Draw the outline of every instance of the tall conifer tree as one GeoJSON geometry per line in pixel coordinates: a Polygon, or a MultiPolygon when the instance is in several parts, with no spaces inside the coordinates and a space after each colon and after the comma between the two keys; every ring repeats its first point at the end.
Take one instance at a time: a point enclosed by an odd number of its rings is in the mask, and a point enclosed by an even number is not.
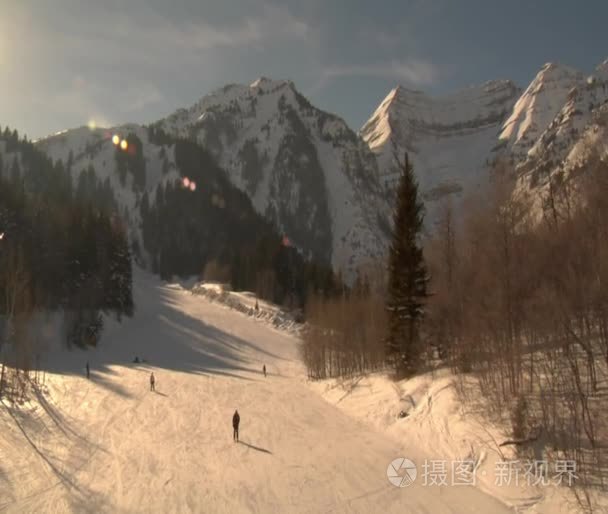
{"type": "Polygon", "coordinates": [[[412,167],[406,154],[404,163],[399,165],[402,171],[396,197],[392,239],[389,254],[388,270],[389,274],[387,307],[389,316],[389,332],[387,340],[387,356],[395,368],[399,376],[407,376],[416,372],[420,358],[419,327],[423,312],[423,308],[427,292],[428,275],[419,239],[423,226],[423,205],[418,196],[418,187],[412,167]]]}

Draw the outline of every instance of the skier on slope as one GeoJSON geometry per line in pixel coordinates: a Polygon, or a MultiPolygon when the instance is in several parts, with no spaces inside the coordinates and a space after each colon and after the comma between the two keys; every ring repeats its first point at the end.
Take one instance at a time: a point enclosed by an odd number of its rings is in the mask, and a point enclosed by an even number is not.
{"type": "Polygon", "coordinates": [[[88,380],[90,377],[90,372],[89,363],[87,360],[86,365],[86,374],[88,380]]]}
{"type": "Polygon", "coordinates": [[[233,438],[237,443],[239,439],[238,429],[239,430],[240,417],[238,411],[239,410],[235,410],[232,421],[233,423],[233,438]]]}
{"type": "Polygon", "coordinates": [[[155,391],[155,379],[153,371],[150,376],[150,389],[151,391],[155,391]]]}
{"type": "Polygon", "coordinates": [[[266,367],[264,363],[263,368],[263,372],[265,378],[267,374],[266,371],[266,367]]]}

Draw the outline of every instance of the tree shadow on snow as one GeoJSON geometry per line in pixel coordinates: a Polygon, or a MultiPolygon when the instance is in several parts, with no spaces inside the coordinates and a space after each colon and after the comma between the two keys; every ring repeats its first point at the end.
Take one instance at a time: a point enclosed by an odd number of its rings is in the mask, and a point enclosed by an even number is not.
{"type": "Polygon", "coordinates": [[[49,405],[42,407],[58,431],[46,424],[42,417],[33,419],[25,414],[19,409],[4,405],[5,410],[12,419],[13,425],[22,435],[27,443],[27,447],[42,459],[49,471],[46,482],[31,493],[24,496],[12,498],[8,503],[0,504],[0,510],[13,506],[20,511],[25,510],[33,512],[40,511],[40,505],[46,502],[46,494],[58,487],[63,487],[67,494],[65,498],[69,504],[78,507],[76,512],[100,512],[100,507],[108,504],[105,494],[93,491],[88,485],[79,481],[77,477],[78,471],[87,464],[95,451],[99,449],[90,444],[75,432],[71,430],[65,430],[65,422],[55,419],[56,413],[52,414],[54,408],[49,405]],[[69,442],[71,451],[67,456],[57,453],[57,448],[62,446],[69,442]],[[46,432],[47,441],[42,441],[39,435],[42,431],[46,432]],[[63,439],[63,444],[56,444],[63,439]],[[55,444],[45,444],[50,442],[55,444]]]}
{"type": "Polygon", "coordinates": [[[49,352],[41,357],[41,368],[60,374],[85,376],[84,368],[88,360],[90,366],[92,382],[123,396],[132,396],[129,392],[121,388],[120,378],[111,366],[115,365],[144,370],[148,367],[205,375],[215,375],[231,379],[252,380],[251,375],[261,375],[260,369],[249,367],[250,358],[246,352],[254,351],[272,359],[283,359],[249,341],[224,331],[184,312],[179,302],[175,300],[175,294],[187,294],[170,289],[151,276],[138,270],[134,284],[134,295],[136,310],[133,318],[123,318],[121,324],[111,319],[107,323],[99,345],[86,351],[78,350],[49,352]],[[133,363],[134,356],[146,361],[133,363]]]}

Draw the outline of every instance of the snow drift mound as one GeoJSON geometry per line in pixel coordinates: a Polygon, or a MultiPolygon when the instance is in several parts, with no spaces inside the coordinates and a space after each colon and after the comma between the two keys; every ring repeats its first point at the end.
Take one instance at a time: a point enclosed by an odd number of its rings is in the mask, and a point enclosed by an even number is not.
{"type": "Polygon", "coordinates": [[[513,446],[499,446],[510,438],[511,427],[507,424],[490,419],[487,403],[480,396],[472,378],[460,384],[450,372],[444,370],[396,382],[384,374],[376,374],[345,380],[332,379],[310,383],[310,387],[353,418],[360,419],[388,435],[406,452],[403,456],[413,461],[417,467],[419,481],[429,488],[442,489],[437,483],[443,480],[450,484],[453,477],[453,463],[469,462],[475,476],[475,486],[518,512],[540,514],[573,513],[584,512],[569,488],[555,486],[552,472],[548,472],[549,484],[531,485],[525,474],[526,463],[545,458],[544,448],[533,448],[535,456],[525,459],[517,455],[513,446]],[[465,404],[460,393],[464,388],[469,396],[465,404]]]}
{"type": "Polygon", "coordinates": [[[211,301],[220,303],[230,308],[238,311],[246,315],[267,323],[280,330],[296,335],[300,335],[303,325],[299,313],[290,313],[283,310],[277,306],[257,298],[254,293],[248,292],[232,292],[227,284],[204,282],[200,282],[191,287],[192,294],[203,296],[211,301]]]}

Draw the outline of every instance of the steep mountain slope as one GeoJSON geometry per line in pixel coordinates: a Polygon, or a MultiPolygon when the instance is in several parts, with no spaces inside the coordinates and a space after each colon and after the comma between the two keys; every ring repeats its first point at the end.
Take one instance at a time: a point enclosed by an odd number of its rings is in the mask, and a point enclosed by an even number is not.
{"type": "Polygon", "coordinates": [[[241,290],[254,290],[268,299],[281,304],[302,305],[309,289],[328,294],[338,287],[340,282],[325,263],[307,262],[262,215],[256,212],[247,194],[231,183],[225,171],[219,167],[209,152],[194,142],[175,138],[156,130],[128,124],[110,131],[77,129],[37,143],[51,156],[64,162],[82,202],[95,202],[99,187],[89,187],[101,180],[105,191],[110,190],[113,203],[129,225],[134,256],[145,262],[148,268],[166,279],[174,275],[189,276],[205,273],[205,278],[230,282],[232,286],[241,290]]]}
{"type": "Polygon", "coordinates": [[[531,147],[524,159],[516,163],[517,177],[516,194],[526,194],[532,198],[538,207],[542,207],[542,201],[551,179],[555,183],[560,183],[574,172],[584,171],[596,159],[606,159],[608,144],[608,133],[606,129],[608,122],[608,61],[604,61],[586,80],[579,80],[569,91],[566,99],[552,120],[545,128],[531,147]]]}
{"type": "Polygon", "coordinates": [[[504,124],[499,139],[507,148],[509,152],[516,161],[521,161],[525,159],[528,152],[553,120],[565,103],[572,88],[579,86],[585,81],[582,73],[562,65],[546,63],[516,103],[511,114],[504,124]]]}
{"type": "Polygon", "coordinates": [[[175,163],[174,146],[157,144],[150,142],[148,132],[142,125],[129,124],[120,127],[91,129],[86,127],[67,130],[36,142],[36,146],[43,151],[54,161],[61,160],[70,171],[75,185],[81,174],[92,167],[97,177],[103,181],[108,181],[115,197],[120,213],[130,225],[132,238],[141,240],[140,228],[141,222],[139,203],[144,192],[153,193],[159,184],[166,184],[181,179],[175,163]],[[135,176],[128,173],[123,182],[119,173],[116,156],[118,151],[112,139],[116,134],[121,140],[127,138],[130,133],[141,141],[141,156],[145,163],[143,184],[137,184],[135,176]]]}
{"type": "Polygon", "coordinates": [[[124,217],[130,220],[136,237],[140,226],[139,206],[143,194],[180,178],[172,142],[163,140],[162,134],[193,141],[207,149],[225,171],[229,181],[249,196],[255,210],[273,223],[302,252],[343,271],[348,279],[359,265],[382,256],[385,252],[397,172],[394,156],[401,158],[406,150],[411,156],[427,208],[427,227],[431,229],[444,197],[461,198],[486,183],[492,163],[501,156],[517,171],[517,192],[533,192],[557,172],[583,167],[589,148],[602,142],[604,111],[608,93],[608,62],[604,62],[587,79],[581,72],[556,64],[546,63],[523,93],[510,81],[493,81],[440,98],[399,87],[392,90],[357,135],[339,118],[315,108],[298,92],[292,82],[261,78],[250,85],[229,85],[206,96],[188,109],[181,109],[154,124],[150,129],[132,124],[110,130],[79,128],[37,142],[53,159],[70,160],[74,178],[92,164],[101,180],[108,179],[124,217]],[[111,137],[116,131],[122,138],[131,133],[140,140],[143,177],[129,174],[121,179],[111,137]]]}
{"type": "Polygon", "coordinates": [[[377,156],[381,179],[388,195],[393,195],[397,173],[394,156],[403,159],[404,152],[409,152],[426,205],[431,224],[437,215],[438,201],[450,194],[460,198],[466,191],[470,191],[487,177],[486,169],[497,141],[497,135],[506,117],[510,114],[519,94],[518,88],[511,81],[492,81],[477,87],[472,87],[454,94],[442,97],[431,97],[421,92],[398,87],[391,91],[361,130],[360,135],[377,156]]]}
{"type": "Polygon", "coordinates": [[[522,94],[510,81],[494,81],[447,96],[434,98],[420,92],[398,87],[391,91],[359,133],[377,157],[380,176],[389,198],[394,192],[397,175],[394,156],[401,157],[406,150],[412,159],[427,209],[427,225],[430,229],[438,214],[439,200],[449,195],[460,199],[490,178],[491,168],[498,158],[509,164],[516,178],[515,195],[528,195],[540,206],[542,188],[546,188],[550,177],[585,168],[591,158],[600,157],[605,150],[605,129],[608,94],[608,61],[604,61],[588,78],[581,72],[560,64],[546,63],[522,94]]]}
{"type": "Polygon", "coordinates": [[[211,151],[236,185],[249,194],[257,211],[266,215],[297,246],[351,276],[358,265],[381,255],[385,247],[388,209],[379,185],[376,160],[366,146],[340,118],[315,108],[296,90],[292,82],[260,78],[249,86],[230,85],[204,97],[189,109],[181,109],[154,125],[167,133],[195,140],[211,151]]]}

